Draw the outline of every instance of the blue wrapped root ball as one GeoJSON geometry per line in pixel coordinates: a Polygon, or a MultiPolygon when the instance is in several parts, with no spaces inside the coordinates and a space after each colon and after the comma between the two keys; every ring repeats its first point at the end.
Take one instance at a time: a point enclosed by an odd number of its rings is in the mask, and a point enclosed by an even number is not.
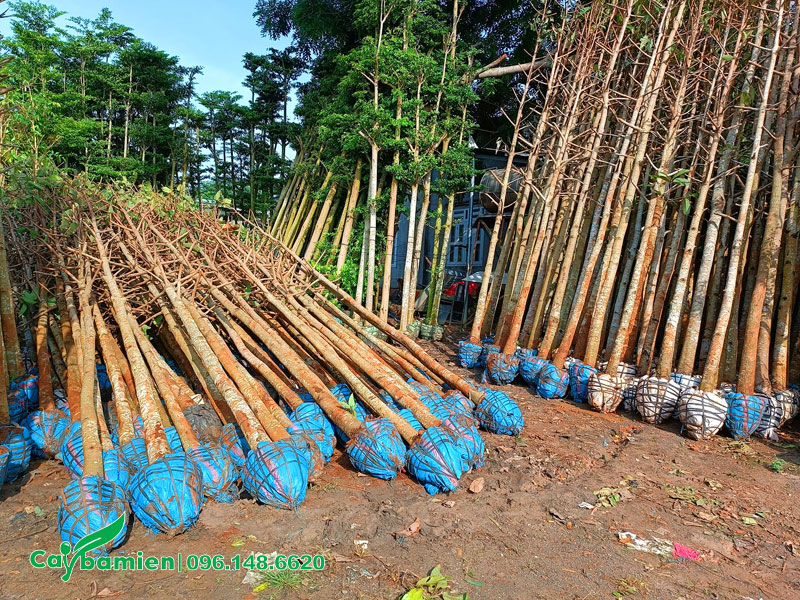
{"type": "Polygon", "coordinates": [[[292,437],[298,437],[306,442],[314,445],[312,452],[319,455],[319,468],[329,461],[335,448],[336,440],[335,435],[329,435],[315,423],[310,421],[301,421],[286,428],[292,437]]]}
{"type": "Polygon", "coordinates": [[[530,359],[536,357],[538,354],[538,350],[525,348],[517,348],[513,355],[519,360],[522,361],[530,359]]]}
{"type": "Polygon", "coordinates": [[[32,445],[29,433],[23,427],[13,426],[4,426],[0,428],[0,444],[6,447],[9,452],[9,456],[5,479],[6,484],[15,481],[29,466],[31,457],[32,445]]]}
{"type": "Polygon", "coordinates": [[[249,449],[246,441],[240,436],[236,426],[232,423],[228,423],[223,426],[221,435],[219,440],[219,444],[227,453],[236,467],[241,468],[244,466],[249,449]]]}
{"type": "Polygon", "coordinates": [[[308,482],[309,468],[307,451],[299,447],[295,440],[281,440],[277,442],[263,442],[255,449],[249,453],[242,471],[242,482],[246,490],[261,503],[278,508],[293,509],[299,506],[305,499],[308,482]]]}
{"type": "Polygon", "coordinates": [[[488,342],[484,341],[479,359],[478,366],[481,367],[486,367],[488,360],[490,354],[500,353],[501,349],[497,346],[492,344],[492,342],[488,342]]]}
{"type": "Polygon", "coordinates": [[[357,470],[381,479],[389,480],[394,479],[404,466],[406,459],[406,448],[400,435],[390,421],[385,418],[366,421],[346,447],[346,451],[352,464],[357,470]]]}
{"type": "Polygon", "coordinates": [[[515,355],[506,355],[500,352],[493,352],[488,354],[486,365],[486,370],[490,381],[497,385],[504,385],[512,383],[518,374],[520,366],[520,361],[515,355]]]}
{"type": "Polygon", "coordinates": [[[0,488],[5,481],[11,454],[9,450],[6,446],[0,445],[0,488]]]}
{"type": "Polygon", "coordinates": [[[120,449],[131,473],[135,473],[140,470],[147,467],[149,463],[149,459],[147,453],[144,438],[136,437],[120,449]]]}
{"type": "Polygon", "coordinates": [[[187,455],[197,468],[202,478],[202,487],[204,495],[208,498],[220,502],[234,502],[239,496],[237,482],[239,475],[227,451],[217,445],[202,444],[187,451],[187,455]]]}
{"type": "Polygon", "coordinates": [[[418,420],[410,409],[402,409],[397,413],[406,420],[412,427],[418,431],[422,431],[424,429],[418,420]]]}
{"type": "Polygon", "coordinates": [[[597,369],[591,366],[578,361],[573,361],[567,369],[569,380],[569,389],[571,397],[574,401],[583,403],[588,401],[588,382],[589,378],[592,373],[597,373],[597,369]]]}
{"type": "Polygon", "coordinates": [[[449,492],[457,489],[459,480],[464,472],[464,462],[462,449],[454,443],[452,433],[441,426],[427,429],[408,451],[406,465],[408,472],[422,484],[430,495],[440,492],[449,492]]]}
{"type": "Polygon", "coordinates": [[[50,458],[54,457],[59,453],[64,440],[69,431],[71,423],[66,414],[59,410],[38,411],[31,413],[24,420],[22,425],[30,431],[33,450],[36,456],[50,458]]]}
{"type": "Polygon", "coordinates": [[[759,425],[766,407],[766,397],[759,395],[746,395],[735,391],[724,395],[728,407],[725,424],[732,436],[736,439],[747,439],[755,432],[759,425]]]}
{"type": "Polygon", "coordinates": [[[535,387],[537,384],[539,374],[543,367],[549,363],[544,359],[534,355],[521,359],[519,367],[519,373],[523,380],[530,386],[535,387]]]}
{"type": "Polygon", "coordinates": [[[102,452],[105,478],[121,487],[123,490],[127,490],[132,474],[129,463],[120,449],[116,448],[108,449],[102,452]]]}
{"type": "Polygon", "coordinates": [[[551,363],[547,362],[540,370],[537,379],[536,391],[539,396],[549,399],[564,397],[567,393],[569,382],[569,376],[567,371],[560,369],[551,363]]]}
{"type": "Polygon", "coordinates": [[[472,343],[466,340],[459,342],[458,358],[458,362],[461,367],[469,369],[480,366],[480,361],[482,350],[482,346],[479,344],[472,343]]]}
{"type": "MultiPolygon", "coordinates": [[[[127,490],[132,475],[139,467],[140,463],[132,462],[122,449],[114,448],[102,451],[104,474],[106,479],[119,485],[123,490],[127,490]]],[[[77,430],[62,446],[62,458],[65,466],[73,479],[78,479],[84,475],[84,460],[83,443],[81,431],[77,430]]],[[[146,466],[146,452],[143,458],[146,466]]],[[[140,440],[143,452],[143,441],[140,440]]]]}
{"type": "Polygon", "coordinates": [[[130,527],[131,521],[124,490],[111,481],[95,476],[87,475],[70,482],[62,491],[57,519],[60,538],[73,549],[77,543],[87,535],[108,527],[113,535],[110,542],[94,550],[93,554],[104,555],[124,542],[130,527]]]}
{"type": "Polygon", "coordinates": [[[467,418],[460,415],[455,415],[442,421],[441,427],[450,432],[456,445],[461,449],[465,472],[472,468],[478,468],[484,464],[485,450],[485,445],[476,427],[472,418],[467,418]]]}
{"type": "Polygon", "coordinates": [[[475,407],[474,414],[481,428],[493,433],[505,435],[518,435],[524,427],[524,420],[518,405],[505,393],[501,391],[484,388],[485,398],[475,407]]]}
{"type": "Polygon", "coordinates": [[[172,536],[182,533],[196,522],[202,508],[204,498],[203,494],[202,477],[198,469],[185,453],[172,453],[158,459],[136,473],[130,482],[129,491],[131,506],[135,514],[150,531],[165,533],[172,536]]]}
{"type": "Polygon", "coordinates": [[[315,402],[304,402],[294,411],[289,416],[290,420],[294,423],[296,427],[312,436],[315,440],[326,461],[331,459],[336,443],[336,434],[333,426],[320,407],[315,402]]]}
{"type": "Polygon", "coordinates": [[[308,482],[317,482],[323,473],[324,467],[327,462],[315,440],[307,433],[295,431],[289,431],[291,439],[297,448],[302,451],[308,464],[308,482]]]}
{"type": "Polygon", "coordinates": [[[179,435],[175,427],[169,426],[164,428],[164,434],[166,435],[168,444],[173,452],[183,452],[183,446],[179,435]]]}

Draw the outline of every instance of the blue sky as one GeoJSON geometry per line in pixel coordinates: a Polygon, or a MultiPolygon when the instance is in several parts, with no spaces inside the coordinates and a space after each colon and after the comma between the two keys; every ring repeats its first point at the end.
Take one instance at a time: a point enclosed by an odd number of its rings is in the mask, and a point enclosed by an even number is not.
{"type": "MultiPolygon", "coordinates": [[[[198,80],[198,93],[216,90],[236,91],[247,99],[248,95],[242,84],[246,74],[241,62],[245,52],[264,53],[270,47],[284,48],[288,40],[275,41],[262,37],[252,15],[256,0],[228,0],[224,2],[205,0],[42,0],[73,16],[94,18],[104,6],[111,10],[116,21],[132,28],[136,35],[170,54],[180,57],[181,64],[188,66],[203,66],[203,74],[198,80]]],[[[3,33],[9,32],[6,20],[2,26],[3,33]]]]}

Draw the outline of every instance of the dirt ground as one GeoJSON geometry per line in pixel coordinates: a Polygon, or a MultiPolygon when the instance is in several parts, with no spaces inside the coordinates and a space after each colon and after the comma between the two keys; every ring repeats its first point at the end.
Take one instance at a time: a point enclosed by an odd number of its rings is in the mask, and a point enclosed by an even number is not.
{"type": "MultiPolygon", "coordinates": [[[[92,598],[217,599],[394,599],[439,563],[452,588],[475,600],[629,598],[800,599],[800,436],[791,430],[782,434],[781,443],[738,443],[724,436],[701,444],[680,436],[678,423],[650,427],[631,414],[602,415],[571,401],[542,400],[519,383],[503,388],[520,403],[527,427],[519,438],[483,434],[487,449],[487,465],[464,476],[461,491],[432,497],[404,474],[391,483],[357,475],[338,450],[319,483],[310,489],[305,503],[295,512],[281,511],[241,500],[233,504],[206,504],[197,526],[174,539],[147,534],[139,522],[120,553],[153,555],[202,553],[245,556],[251,552],[290,554],[324,554],[328,560],[324,571],[272,578],[255,593],[256,583],[243,583],[247,571],[198,572],[76,572],[67,584],[59,581],[63,571],[31,568],[27,557],[36,548],[57,554],[59,543],[56,531],[57,493],[69,481],[64,467],[54,462],[34,463],[26,476],[0,490],[0,599],[92,598]],[[619,532],[631,532],[640,538],[676,541],[705,555],[701,562],[633,550],[620,540],[619,532]],[[467,490],[480,477],[485,485],[476,494],[467,490]],[[610,499],[601,507],[595,492],[610,499]],[[594,509],[579,507],[584,502],[595,505],[594,509]]],[[[453,369],[454,337],[430,346],[453,369]]],[[[478,373],[462,371],[474,380],[478,373]]]]}

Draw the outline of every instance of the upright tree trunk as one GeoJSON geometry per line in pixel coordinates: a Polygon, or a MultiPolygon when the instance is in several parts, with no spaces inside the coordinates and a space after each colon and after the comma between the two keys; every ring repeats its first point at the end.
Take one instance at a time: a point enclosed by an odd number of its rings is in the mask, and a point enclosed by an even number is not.
{"type": "MultiPolygon", "coordinates": [[[[753,393],[757,383],[762,393],[771,394],[772,388],[769,377],[769,345],[772,327],[773,304],[785,214],[788,201],[788,186],[792,164],[785,164],[785,143],[792,145],[793,138],[791,130],[787,132],[789,91],[794,76],[794,47],[787,47],[784,51],[781,66],[783,74],[779,91],[776,128],[773,138],[773,174],[769,207],[765,225],[764,240],[760,247],[755,285],[750,300],[744,331],[745,344],[743,348],[736,389],[745,394],[753,393]]],[[[793,37],[796,41],[798,21],[795,10],[793,37]]],[[[775,35],[778,39],[781,35],[780,27],[776,27],[775,35]]]]}
{"type": "Polygon", "coordinates": [[[0,323],[2,331],[7,373],[8,378],[12,379],[23,375],[24,371],[15,318],[14,302],[6,250],[4,226],[0,219],[0,323]]]}
{"type": "MultiPolygon", "coordinates": [[[[744,238],[744,232],[749,213],[758,162],[761,149],[761,140],[777,59],[783,21],[783,3],[779,3],[773,43],[762,87],[762,99],[753,129],[753,146],[750,154],[749,167],[742,195],[736,229],[731,247],[725,289],[705,367],[701,387],[703,391],[712,392],[716,387],[719,380],[720,359],[722,355],[723,345],[731,317],[744,238]]],[[[738,389],[742,393],[752,393],[752,389],[738,389]]]]}

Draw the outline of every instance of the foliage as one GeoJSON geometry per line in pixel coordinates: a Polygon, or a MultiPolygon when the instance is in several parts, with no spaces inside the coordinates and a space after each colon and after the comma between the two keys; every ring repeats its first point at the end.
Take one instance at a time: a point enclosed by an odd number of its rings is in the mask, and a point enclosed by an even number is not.
{"type": "Polygon", "coordinates": [[[779,458],[775,458],[770,465],[770,467],[774,472],[779,473],[783,472],[786,465],[787,464],[785,460],[779,458]]]}
{"type": "Polygon", "coordinates": [[[450,591],[449,577],[442,575],[441,570],[441,566],[438,565],[431,570],[429,575],[419,580],[414,587],[402,596],[400,600],[469,600],[467,593],[458,593],[450,591]]]}
{"type": "Polygon", "coordinates": [[[68,17],[55,7],[33,1],[21,0],[11,4],[11,35],[0,42],[0,53],[12,59],[6,70],[10,90],[3,101],[12,108],[7,122],[9,177],[11,186],[28,186],[27,180],[51,177],[57,172],[84,173],[96,180],[116,180],[167,188],[183,187],[194,199],[213,204],[215,197],[230,198],[237,209],[264,214],[278,190],[276,181],[285,177],[288,169],[287,151],[297,138],[297,126],[289,121],[288,106],[293,86],[303,67],[292,48],[260,55],[248,53],[243,59],[248,75],[244,83],[252,94],[246,107],[235,93],[217,91],[196,98],[196,79],[203,69],[183,66],[178,59],[135,35],[131,28],[116,22],[107,8],[94,18],[68,17]]]}

